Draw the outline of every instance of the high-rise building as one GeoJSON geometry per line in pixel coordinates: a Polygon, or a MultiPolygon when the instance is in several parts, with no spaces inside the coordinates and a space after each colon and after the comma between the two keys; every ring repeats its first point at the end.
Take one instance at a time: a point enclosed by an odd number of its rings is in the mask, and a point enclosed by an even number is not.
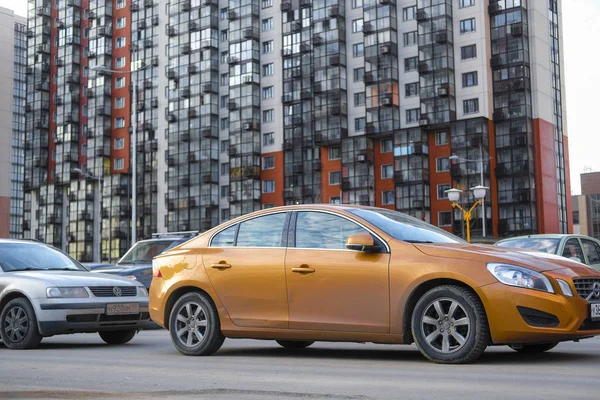
{"type": "Polygon", "coordinates": [[[0,27],[4,33],[0,41],[0,189],[0,237],[20,237],[22,230],[23,204],[23,174],[24,164],[23,143],[25,124],[24,100],[25,96],[25,79],[26,19],[15,15],[12,10],[0,7],[0,27]]]}
{"type": "MultiPolygon", "coordinates": [[[[130,245],[131,202],[135,201],[135,233],[139,238],[160,231],[205,230],[225,220],[265,207],[287,204],[328,202],[371,205],[403,211],[458,233],[462,223],[446,198],[447,188],[464,189],[466,203],[473,201],[468,189],[481,183],[491,188],[485,202],[487,234],[499,236],[539,232],[567,232],[571,227],[567,133],[564,124],[560,2],[514,0],[486,1],[464,0],[281,0],[69,0],[65,1],[29,0],[28,104],[25,215],[25,235],[60,246],[81,260],[118,258],[130,245]]],[[[482,234],[482,217],[474,218],[473,234],[482,234]]]]}

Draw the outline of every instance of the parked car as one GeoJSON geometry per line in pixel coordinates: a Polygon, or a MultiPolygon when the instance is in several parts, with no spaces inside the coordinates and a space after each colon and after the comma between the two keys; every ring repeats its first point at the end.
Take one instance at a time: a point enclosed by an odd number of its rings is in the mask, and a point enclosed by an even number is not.
{"type": "Polygon", "coordinates": [[[128,251],[116,264],[99,264],[91,266],[91,271],[112,274],[135,279],[145,285],[148,290],[152,279],[152,259],[164,251],[179,245],[198,235],[198,231],[191,231],[189,232],[182,232],[160,233],[154,234],[148,239],[137,241],[128,251]]]}
{"type": "Polygon", "coordinates": [[[496,243],[496,246],[535,250],[558,255],[589,265],[600,271],[600,241],[596,239],[583,235],[565,234],[540,234],[538,235],[519,236],[502,240],[496,243]]]}
{"type": "Polygon", "coordinates": [[[220,348],[225,338],[275,339],[284,348],[304,348],[316,341],[348,341],[405,344],[415,343],[425,357],[437,363],[466,363],[478,359],[489,345],[508,345],[520,352],[535,353],[549,350],[561,341],[582,339],[600,334],[600,273],[577,262],[549,254],[471,244],[425,222],[392,210],[344,205],[297,205],[258,211],[230,221],[156,257],[153,262],[153,279],[150,291],[150,312],[152,320],[169,330],[174,346],[185,355],[211,355],[220,348]]]}
{"type": "Polygon", "coordinates": [[[104,274],[94,274],[66,254],[52,247],[33,241],[0,239],[0,337],[5,346],[11,349],[27,349],[37,347],[43,337],[71,333],[98,332],[101,338],[108,344],[123,344],[129,342],[139,330],[145,328],[149,322],[148,305],[148,293],[143,285],[133,280],[104,274]]]}

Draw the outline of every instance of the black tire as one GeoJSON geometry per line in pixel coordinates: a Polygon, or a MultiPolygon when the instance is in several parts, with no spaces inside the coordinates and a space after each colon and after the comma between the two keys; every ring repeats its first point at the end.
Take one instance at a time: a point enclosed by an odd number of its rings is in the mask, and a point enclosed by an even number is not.
{"type": "Polygon", "coordinates": [[[516,345],[509,345],[512,349],[520,353],[527,354],[537,354],[545,352],[550,350],[554,348],[558,345],[558,342],[554,343],[544,343],[538,344],[516,345]]]}
{"type": "Polygon", "coordinates": [[[213,354],[219,350],[225,339],[220,327],[220,321],[217,310],[209,296],[203,293],[197,292],[191,292],[180,297],[175,303],[170,313],[169,322],[169,329],[171,338],[174,345],[178,351],[185,355],[196,356],[208,356],[213,354]]]}
{"type": "Polygon", "coordinates": [[[43,337],[40,335],[37,324],[37,319],[33,308],[28,300],[24,298],[17,298],[8,302],[0,314],[0,336],[4,345],[10,349],[32,349],[38,347],[43,337]],[[18,323],[18,326],[13,324],[18,323]]]}
{"type": "Polygon", "coordinates": [[[313,341],[298,341],[280,340],[276,340],[277,343],[281,346],[287,349],[301,349],[306,348],[310,346],[315,342],[313,341]]]}
{"type": "Polygon", "coordinates": [[[418,301],[413,311],[411,324],[413,337],[418,348],[423,355],[432,362],[443,364],[461,364],[473,362],[481,356],[489,343],[489,328],[484,308],[477,296],[463,287],[451,285],[443,285],[432,289],[425,293],[418,301]],[[438,307],[443,315],[438,315],[438,307]]]}
{"type": "Polygon", "coordinates": [[[127,343],[133,339],[137,332],[137,330],[119,330],[117,331],[105,331],[99,332],[99,335],[103,341],[110,345],[121,345],[127,343]]]}

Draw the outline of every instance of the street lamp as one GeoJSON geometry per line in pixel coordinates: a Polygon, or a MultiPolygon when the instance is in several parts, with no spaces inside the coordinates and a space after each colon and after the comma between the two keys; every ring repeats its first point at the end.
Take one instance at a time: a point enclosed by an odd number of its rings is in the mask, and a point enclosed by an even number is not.
{"type": "MultiPolygon", "coordinates": [[[[131,193],[132,197],[131,226],[131,245],[135,244],[137,240],[137,214],[137,192],[136,188],[137,180],[137,147],[137,115],[136,111],[137,103],[137,90],[138,92],[137,75],[134,80],[132,75],[146,68],[150,65],[139,68],[136,67],[130,70],[112,70],[100,65],[91,67],[92,71],[107,73],[123,74],[127,74],[131,75],[134,82],[133,99],[132,99],[134,119],[131,144],[132,152],[132,180],[131,185],[132,189],[131,193]]],[[[131,63],[134,64],[137,66],[137,63],[131,63]]]]}
{"type": "Polygon", "coordinates": [[[94,176],[90,173],[79,168],[73,168],[70,172],[76,173],[82,176],[86,179],[93,180],[97,181],[98,185],[98,194],[94,198],[94,210],[95,212],[94,225],[93,246],[95,255],[93,258],[95,262],[101,262],[101,246],[100,211],[101,201],[100,202],[101,195],[101,183],[103,180],[103,178],[94,176]]]}
{"type": "Polygon", "coordinates": [[[483,205],[483,201],[489,188],[479,185],[470,189],[473,193],[477,201],[471,206],[469,210],[465,210],[458,202],[463,191],[458,189],[452,189],[446,190],[447,197],[452,203],[452,208],[457,208],[462,211],[465,224],[466,224],[466,238],[469,243],[470,241],[470,222],[472,218],[472,213],[475,208],[479,205],[483,205]]]}

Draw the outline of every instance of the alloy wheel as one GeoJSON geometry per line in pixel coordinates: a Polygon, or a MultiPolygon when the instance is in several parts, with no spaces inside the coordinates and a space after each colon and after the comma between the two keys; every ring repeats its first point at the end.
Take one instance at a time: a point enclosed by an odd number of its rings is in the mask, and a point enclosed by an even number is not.
{"type": "Polygon", "coordinates": [[[471,322],[466,310],[465,306],[455,299],[447,298],[440,298],[433,301],[425,308],[421,318],[421,328],[423,336],[428,346],[439,352],[447,354],[456,352],[464,346],[471,332],[471,322]]]}
{"type": "Polygon", "coordinates": [[[4,327],[4,331],[8,339],[15,343],[21,342],[27,334],[29,329],[29,319],[24,309],[19,306],[14,306],[9,310],[4,319],[3,323],[4,327]]]}
{"type": "Polygon", "coordinates": [[[208,324],[208,314],[201,304],[190,301],[181,305],[176,314],[176,337],[181,344],[189,348],[195,347],[201,344],[203,341],[207,332],[208,324]]]}

